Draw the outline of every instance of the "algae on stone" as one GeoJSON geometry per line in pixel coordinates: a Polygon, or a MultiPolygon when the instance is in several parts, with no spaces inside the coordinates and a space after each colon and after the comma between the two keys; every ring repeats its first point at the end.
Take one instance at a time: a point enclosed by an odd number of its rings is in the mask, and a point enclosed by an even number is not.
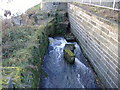
{"type": "Polygon", "coordinates": [[[66,49],[70,49],[74,54],[74,52],[75,47],[74,44],[66,44],[64,48],[66,49]]]}
{"type": "Polygon", "coordinates": [[[69,49],[64,49],[64,56],[66,61],[71,64],[74,64],[75,60],[75,54],[69,49]]]}

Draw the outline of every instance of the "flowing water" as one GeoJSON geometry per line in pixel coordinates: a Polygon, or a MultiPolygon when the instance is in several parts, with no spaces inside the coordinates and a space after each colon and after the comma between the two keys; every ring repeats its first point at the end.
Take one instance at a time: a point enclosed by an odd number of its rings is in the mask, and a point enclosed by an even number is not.
{"type": "Polygon", "coordinates": [[[44,73],[42,74],[41,85],[40,87],[43,88],[97,88],[97,86],[93,72],[90,67],[87,66],[85,59],[78,44],[75,42],[74,41],[75,47],[75,48],[74,52],[76,57],[75,60],[75,64],[72,65],[67,63],[64,59],[64,55],[63,51],[65,44],[69,43],[63,38],[61,37],[51,38],[50,36],[49,40],[50,44],[49,42],[48,50],[44,58],[43,63],[42,70],[43,68],[44,73]]]}

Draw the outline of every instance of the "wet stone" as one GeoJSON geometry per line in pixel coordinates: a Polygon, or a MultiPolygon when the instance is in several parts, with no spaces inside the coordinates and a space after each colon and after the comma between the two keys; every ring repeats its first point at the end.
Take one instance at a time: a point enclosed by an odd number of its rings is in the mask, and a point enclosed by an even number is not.
{"type": "Polygon", "coordinates": [[[67,34],[65,37],[66,41],[69,42],[75,42],[76,40],[75,36],[70,33],[71,34],[67,34]]]}
{"type": "Polygon", "coordinates": [[[74,48],[75,50],[74,44],[66,44],[64,50],[64,57],[67,62],[71,64],[74,64],[75,60],[74,48]]]}
{"type": "Polygon", "coordinates": [[[75,45],[73,44],[66,44],[64,49],[70,49],[74,54],[75,45]]]}

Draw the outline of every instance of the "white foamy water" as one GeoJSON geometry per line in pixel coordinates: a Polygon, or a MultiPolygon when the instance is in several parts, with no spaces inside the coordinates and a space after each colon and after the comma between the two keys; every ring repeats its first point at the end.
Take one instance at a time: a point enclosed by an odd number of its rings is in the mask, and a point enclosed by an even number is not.
{"type": "MultiPolygon", "coordinates": [[[[5,18],[4,15],[4,10],[10,10],[12,14],[13,16],[13,14],[16,15],[18,14],[19,15],[23,13],[28,9],[40,3],[42,1],[40,0],[0,0],[0,17],[1,15],[4,19],[5,18]]],[[[9,18],[10,18],[10,17],[9,16],[9,18]]]]}
{"type": "MultiPolygon", "coordinates": [[[[57,37],[53,38],[49,37],[49,42],[48,51],[47,51],[43,61],[42,70],[47,73],[48,77],[45,77],[43,73],[40,87],[45,88],[85,88],[97,88],[95,81],[94,75],[93,74],[90,68],[89,68],[83,63],[82,63],[84,60],[81,50],[78,44],[74,42],[75,46],[75,64],[71,65],[66,62],[64,58],[64,52],[63,52],[65,44],[70,44],[70,42],[67,42],[64,38],[60,37],[57,37]]],[[[71,43],[73,43],[72,41],[71,43]]]]}

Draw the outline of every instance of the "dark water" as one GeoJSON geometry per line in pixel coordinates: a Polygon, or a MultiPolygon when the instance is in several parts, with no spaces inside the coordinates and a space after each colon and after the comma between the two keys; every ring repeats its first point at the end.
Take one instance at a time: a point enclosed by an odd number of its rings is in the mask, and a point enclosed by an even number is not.
{"type": "Polygon", "coordinates": [[[46,54],[44,58],[42,69],[43,69],[44,73],[42,74],[41,85],[40,87],[43,88],[98,88],[96,83],[94,75],[92,71],[89,67],[88,68],[86,63],[85,65],[85,60],[84,56],[83,56],[80,48],[77,43],[74,43],[76,48],[74,52],[76,56],[75,60],[75,64],[73,65],[68,64],[64,59],[63,52],[64,47],[67,42],[64,38],[60,37],[56,37],[58,38],[49,38],[49,42],[50,42],[47,53],[46,54]]]}

